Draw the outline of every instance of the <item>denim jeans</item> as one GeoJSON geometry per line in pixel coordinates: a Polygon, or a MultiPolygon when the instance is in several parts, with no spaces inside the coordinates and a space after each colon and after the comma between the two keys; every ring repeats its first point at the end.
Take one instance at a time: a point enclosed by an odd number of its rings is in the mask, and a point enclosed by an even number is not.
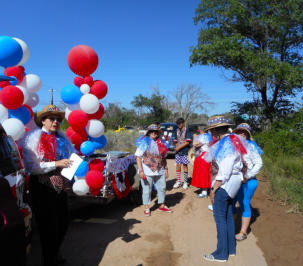
{"type": "Polygon", "coordinates": [[[152,185],[154,184],[157,190],[158,198],[158,203],[160,204],[164,203],[165,197],[166,185],[166,181],[165,174],[161,175],[155,176],[146,176],[146,179],[141,179],[141,183],[143,191],[142,194],[143,204],[145,205],[149,205],[151,201],[151,197],[152,185]]]}
{"type": "Polygon", "coordinates": [[[217,259],[222,259],[224,260],[229,258],[229,254],[236,254],[235,230],[232,207],[232,200],[224,189],[220,188],[216,191],[214,200],[213,209],[214,218],[216,223],[217,231],[217,250],[211,254],[217,259]]]}

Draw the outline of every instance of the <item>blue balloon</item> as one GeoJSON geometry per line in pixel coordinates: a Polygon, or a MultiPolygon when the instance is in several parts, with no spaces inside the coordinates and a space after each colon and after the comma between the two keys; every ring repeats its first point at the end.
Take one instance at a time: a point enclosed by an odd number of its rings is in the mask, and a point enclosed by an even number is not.
{"type": "Polygon", "coordinates": [[[95,145],[95,149],[102,149],[106,146],[107,140],[105,136],[103,135],[97,138],[90,138],[90,141],[95,145]]]}
{"type": "Polygon", "coordinates": [[[7,36],[0,36],[0,66],[5,67],[9,67],[17,65],[21,60],[23,56],[23,52],[22,48],[18,42],[12,38],[7,36]]]}
{"type": "Polygon", "coordinates": [[[90,141],[85,141],[81,144],[80,149],[81,153],[86,156],[88,155],[92,155],[93,154],[95,149],[95,145],[90,141]]]}
{"type": "Polygon", "coordinates": [[[20,106],[19,108],[15,109],[8,109],[9,118],[15,118],[20,120],[25,126],[29,121],[30,123],[31,118],[31,114],[29,110],[24,106],[20,106]]]}
{"type": "Polygon", "coordinates": [[[73,85],[66,85],[61,91],[61,97],[63,101],[67,104],[75,104],[79,103],[80,99],[82,95],[81,91],[80,90],[77,86],[73,85]]]}
{"type": "Polygon", "coordinates": [[[75,173],[76,176],[85,176],[89,169],[89,166],[87,162],[86,161],[82,161],[78,167],[75,173]]]}

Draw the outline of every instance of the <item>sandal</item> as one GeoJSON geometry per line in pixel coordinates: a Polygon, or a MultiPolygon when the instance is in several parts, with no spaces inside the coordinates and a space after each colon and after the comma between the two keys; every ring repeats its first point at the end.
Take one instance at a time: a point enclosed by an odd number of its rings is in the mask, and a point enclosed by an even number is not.
{"type": "Polygon", "coordinates": [[[246,239],[247,239],[247,234],[241,231],[240,232],[240,233],[235,236],[235,239],[238,241],[242,241],[246,239]]]}
{"type": "Polygon", "coordinates": [[[151,214],[150,209],[145,209],[144,211],[144,215],[147,216],[151,216],[151,214]]]}

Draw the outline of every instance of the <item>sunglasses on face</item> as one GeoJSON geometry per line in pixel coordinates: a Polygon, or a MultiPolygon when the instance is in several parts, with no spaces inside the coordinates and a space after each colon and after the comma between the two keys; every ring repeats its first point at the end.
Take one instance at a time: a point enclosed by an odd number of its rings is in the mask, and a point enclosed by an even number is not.
{"type": "Polygon", "coordinates": [[[153,131],[149,132],[152,133],[159,134],[159,131],[153,131]]]}
{"type": "Polygon", "coordinates": [[[48,119],[52,122],[56,121],[60,123],[62,122],[62,118],[58,117],[48,117],[48,119]]]}

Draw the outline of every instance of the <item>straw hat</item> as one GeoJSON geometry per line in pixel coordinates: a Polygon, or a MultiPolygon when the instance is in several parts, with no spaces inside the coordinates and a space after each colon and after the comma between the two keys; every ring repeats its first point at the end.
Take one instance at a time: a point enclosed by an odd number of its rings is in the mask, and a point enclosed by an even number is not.
{"type": "Polygon", "coordinates": [[[244,123],[242,123],[238,125],[233,131],[233,133],[237,133],[239,131],[246,131],[248,133],[249,137],[249,139],[252,139],[251,129],[249,125],[250,124],[244,123]]]}
{"type": "Polygon", "coordinates": [[[148,126],[147,129],[146,135],[149,135],[147,134],[151,131],[156,131],[160,132],[161,131],[158,126],[159,125],[153,124],[152,124],[148,126]]]}
{"type": "Polygon", "coordinates": [[[219,116],[214,116],[208,119],[208,125],[206,129],[204,130],[209,130],[214,128],[226,126],[230,126],[233,124],[230,121],[223,116],[221,116],[217,115],[219,116]]]}
{"type": "Polygon", "coordinates": [[[58,107],[54,105],[46,105],[41,111],[37,113],[37,120],[36,118],[37,124],[41,126],[43,118],[44,118],[50,115],[58,116],[62,118],[62,120],[63,120],[65,116],[65,112],[60,111],[58,107]]]}

